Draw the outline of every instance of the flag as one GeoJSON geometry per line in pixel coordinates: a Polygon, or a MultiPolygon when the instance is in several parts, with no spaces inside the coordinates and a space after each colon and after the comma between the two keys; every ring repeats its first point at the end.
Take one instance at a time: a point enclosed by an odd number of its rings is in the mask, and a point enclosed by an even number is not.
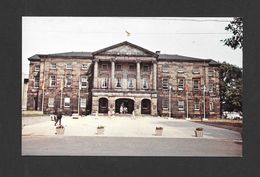
{"type": "Polygon", "coordinates": [[[129,37],[131,34],[130,32],[126,31],[125,31],[127,36],[129,37]]]}

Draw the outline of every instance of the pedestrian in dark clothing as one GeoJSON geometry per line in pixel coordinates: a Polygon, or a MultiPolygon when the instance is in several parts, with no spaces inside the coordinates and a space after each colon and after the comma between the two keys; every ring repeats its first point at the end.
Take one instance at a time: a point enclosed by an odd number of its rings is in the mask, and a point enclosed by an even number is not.
{"type": "Polygon", "coordinates": [[[59,110],[56,116],[57,117],[55,123],[55,127],[56,125],[59,121],[59,125],[61,125],[62,112],[60,111],[59,110]]]}

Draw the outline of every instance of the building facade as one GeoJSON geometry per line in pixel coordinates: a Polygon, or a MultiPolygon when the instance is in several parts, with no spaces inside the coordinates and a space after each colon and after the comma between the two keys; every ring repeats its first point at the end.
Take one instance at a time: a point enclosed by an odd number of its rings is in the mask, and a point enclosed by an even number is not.
{"type": "Polygon", "coordinates": [[[219,64],[213,60],[209,59],[201,59],[176,55],[168,55],[150,51],[134,44],[127,42],[123,42],[94,52],[73,52],[56,54],[40,55],[35,55],[29,58],[30,64],[30,71],[29,76],[27,110],[42,110],[46,113],[54,112],[58,108],[62,108],[65,114],[79,113],[80,114],[89,114],[98,112],[100,114],[119,113],[122,105],[127,109],[127,113],[132,114],[133,110],[136,115],[148,114],[154,116],[169,116],[179,118],[192,117],[219,117],[220,111],[219,84],[219,64]]]}

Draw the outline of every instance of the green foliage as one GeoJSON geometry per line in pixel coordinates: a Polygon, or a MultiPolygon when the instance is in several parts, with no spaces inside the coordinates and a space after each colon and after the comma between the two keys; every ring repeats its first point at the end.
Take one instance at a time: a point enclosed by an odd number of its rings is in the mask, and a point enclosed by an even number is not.
{"type": "Polygon", "coordinates": [[[230,46],[232,49],[241,48],[243,47],[243,24],[242,17],[235,17],[233,21],[229,22],[231,23],[227,25],[229,26],[224,27],[226,28],[224,29],[233,33],[233,36],[229,38],[222,40],[224,43],[224,45],[230,46]]]}
{"type": "Polygon", "coordinates": [[[222,111],[230,111],[228,112],[235,111],[242,111],[242,94],[243,90],[242,86],[242,69],[234,65],[223,62],[220,67],[220,97],[222,109],[222,111]]]}

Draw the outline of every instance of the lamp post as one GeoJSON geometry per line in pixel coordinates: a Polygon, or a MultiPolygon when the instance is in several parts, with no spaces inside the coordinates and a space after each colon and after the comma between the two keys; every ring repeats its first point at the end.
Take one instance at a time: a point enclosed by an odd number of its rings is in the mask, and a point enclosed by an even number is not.
{"type": "Polygon", "coordinates": [[[79,84],[78,97],[78,116],[80,112],[80,92],[81,88],[80,79],[79,80],[79,84]]]}
{"type": "Polygon", "coordinates": [[[60,102],[60,109],[62,109],[62,101],[63,97],[62,99],[63,91],[63,76],[61,76],[60,91],[61,89],[60,102]]]}
{"type": "Polygon", "coordinates": [[[171,89],[172,89],[171,85],[169,85],[169,119],[171,116],[171,89]]]}
{"type": "Polygon", "coordinates": [[[188,116],[189,105],[188,102],[188,89],[189,91],[188,85],[185,86],[186,98],[186,120],[191,120],[188,116]]]}

